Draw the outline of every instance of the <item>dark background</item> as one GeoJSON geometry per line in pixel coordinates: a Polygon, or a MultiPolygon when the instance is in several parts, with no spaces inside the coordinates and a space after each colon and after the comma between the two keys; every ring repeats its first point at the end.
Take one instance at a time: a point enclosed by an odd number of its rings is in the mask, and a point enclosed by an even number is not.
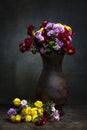
{"type": "Polygon", "coordinates": [[[68,104],[87,104],[87,71],[87,13],[87,5],[86,0],[82,0],[78,1],[74,0],[1,0],[0,3],[0,104],[7,104],[11,102],[13,98],[18,97],[24,99],[24,98],[28,99],[30,98],[31,100],[35,98],[35,92],[36,86],[42,67],[42,62],[39,54],[34,55],[30,53],[23,53],[25,54],[20,53],[19,49],[18,48],[19,42],[24,40],[24,39],[27,35],[27,27],[29,24],[33,24],[38,28],[40,24],[43,20],[48,20],[52,22],[60,22],[71,26],[75,33],[75,35],[73,39],[73,44],[77,50],[75,55],[71,56],[65,56],[63,63],[63,71],[68,84],[69,93],[68,104]]]}

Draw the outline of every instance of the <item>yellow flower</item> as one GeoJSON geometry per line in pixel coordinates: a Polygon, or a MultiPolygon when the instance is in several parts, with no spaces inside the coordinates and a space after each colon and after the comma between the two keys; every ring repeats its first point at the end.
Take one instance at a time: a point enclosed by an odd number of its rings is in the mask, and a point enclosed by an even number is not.
{"type": "Polygon", "coordinates": [[[45,21],[42,22],[47,23],[46,19],[45,21]]]}
{"type": "Polygon", "coordinates": [[[33,115],[37,115],[37,108],[33,108],[32,107],[31,112],[32,117],[33,115]]]}
{"type": "Polygon", "coordinates": [[[39,108],[38,111],[38,112],[42,117],[43,115],[43,108],[39,108]]]}
{"type": "Polygon", "coordinates": [[[21,117],[18,113],[15,117],[15,121],[18,122],[22,121],[21,120],[21,117]]]}
{"type": "Polygon", "coordinates": [[[34,122],[38,121],[37,117],[38,119],[38,115],[36,114],[32,116],[32,122],[34,122]]]}
{"type": "Polygon", "coordinates": [[[32,119],[31,115],[26,115],[25,120],[25,122],[30,122],[32,119]]]}
{"type": "Polygon", "coordinates": [[[72,53],[73,52],[72,49],[68,49],[70,50],[67,52],[72,53]]]}
{"type": "Polygon", "coordinates": [[[13,101],[13,103],[15,106],[19,106],[21,102],[19,98],[15,98],[13,101]]]}
{"type": "Polygon", "coordinates": [[[22,108],[21,113],[23,115],[27,114],[26,113],[26,108],[22,108]]]}
{"type": "Polygon", "coordinates": [[[64,25],[60,23],[56,23],[59,25],[64,26],[64,25]]]}
{"type": "Polygon", "coordinates": [[[27,107],[25,111],[26,115],[32,114],[31,113],[31,107],[27,107]]]}
{"type": "Polygon", "coordinates": [[[33,104],[37,107],[40,108],[43,106],[43,102],[38,100],[33,104]]]}
{"type": "Polygon", "coordinates": [[[44,29],[45,28],[40,28],[40,31],[41,33],[44,29]]]}
{"type": "Polygon", "coordinates": [[[36,32],[34,31],[32,31],[32,35],[35,36],[36,32]]]}
{"type": "Polygon", "coordinates": [[[64,26],[67,30],[71,32],[72,30],[70,26],[64,25],[64,26]]]}
{"type": "Polygon", "coordinates": [[[11,121],[14,122],[15,122],[16,118],[15,115],[12,115],[11,117],[11,121]]]}

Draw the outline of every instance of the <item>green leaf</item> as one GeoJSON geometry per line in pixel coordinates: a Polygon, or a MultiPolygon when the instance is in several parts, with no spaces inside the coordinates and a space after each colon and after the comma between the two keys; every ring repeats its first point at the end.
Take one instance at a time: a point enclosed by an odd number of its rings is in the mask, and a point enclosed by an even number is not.
{"type": "Polygon", "coordinates": [[[55,48],[53,49],[57,48],[57,45],[56,45],[52,47],[55,48]]]}
{"type": "Polygon", "coordinates": [[[55,41],[50,41],[49,43],[50,45],[54,45],[55,43],[55,41]]]}
{"type": "Polygon", "coordinates": [[[50,53],[51,51],[51,49],[50,48],[46,48],[46,52],[50,53]]]}

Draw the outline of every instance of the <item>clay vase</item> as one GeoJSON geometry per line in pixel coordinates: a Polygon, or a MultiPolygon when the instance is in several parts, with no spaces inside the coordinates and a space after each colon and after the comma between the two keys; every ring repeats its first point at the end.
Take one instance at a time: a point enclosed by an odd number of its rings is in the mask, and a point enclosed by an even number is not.
{"type": "Polygon", "coordinates": [[[49,55],[43,54],[45,55],[41,55],[43,66],[41,74],[37,85],[36,94],[37,99],[41,100],[45,103],[50,100],[54,102],[55,102],[57,109],[62,109],[62,108],[66,103],[68,95],[67,86],[62,70],[62,64],[64,56],[64,54],[60,53],[62,54],[53,54],[49,55]]]}

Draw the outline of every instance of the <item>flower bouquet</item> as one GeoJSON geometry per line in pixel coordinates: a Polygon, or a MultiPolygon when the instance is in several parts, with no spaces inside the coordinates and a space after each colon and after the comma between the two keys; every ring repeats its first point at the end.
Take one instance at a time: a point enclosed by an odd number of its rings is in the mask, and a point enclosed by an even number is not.
{"type": "Polygon", "coordinates": [[[54,23],[47,21],[43,21],[40,26],[38,30],[37,31],[33,25],[29,25],[28,27],[27,34],[28,32],[28,37],[25,38],[24,41],[19,44],[19,48],[21,52],[31,51],[33,54],[37,54],[35,53],[38,52],[41,54],[54,54],[65,53],[69,55],[73,54],[75,53],[75,49],[72,45],[72,38],[74,34],[70,26],[64,25],[60,23],[54,23]]]}
{"type": "Polygon", "coordinates": [[[7,113],[9,120],[11,120],[11,121],[16,123],[21,122],[32,122],[36,124],[37,125],[42,125],[46,123],[48,121],[46,120],[58,121],[60,120],[61,114],[55,107],[55,103],[51,102],[50,101],[44,104],[43,103],[43,102],[38,100],[34,102],[29,101],[28,103],[27,100],[23,99],[25,100],[20,100],[19,98],[15,98],[13,101],[13,107],[10,108],[7,113]]]}

